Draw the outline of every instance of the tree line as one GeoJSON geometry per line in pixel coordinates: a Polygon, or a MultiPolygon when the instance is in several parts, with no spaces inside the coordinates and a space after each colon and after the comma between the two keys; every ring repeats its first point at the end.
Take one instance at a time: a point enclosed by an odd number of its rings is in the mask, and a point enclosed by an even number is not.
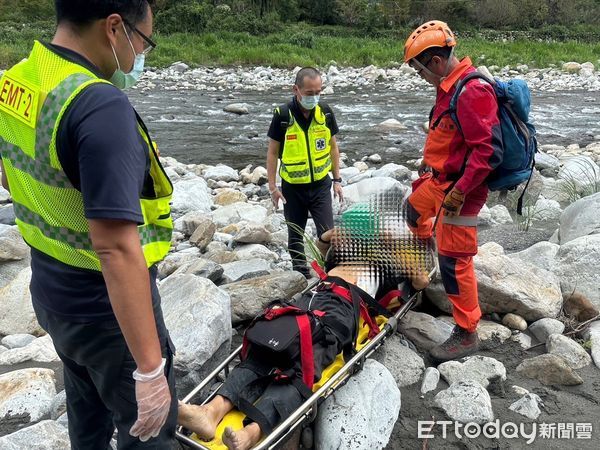
{"type": "MultiPolygon", "coordinates": [[[[380,30],[410,29],[429,19],[435,18],[444,20],[456,29],[468,29],[489,28],[503,30],[529,30],[544,27],[569,27],[585,25],[600,25],[600,0],[154,0],[158,32],[166,33],[181,32],[244,31],[254,33],[282,32],[288,24],[301,22],[311,25],[337,25],[369,32],[380,30]]],[[[52,20],[53,16],[53,0],[1,0],[0,5],[0,22],[14,21],[21,23],[52,20]]]]}

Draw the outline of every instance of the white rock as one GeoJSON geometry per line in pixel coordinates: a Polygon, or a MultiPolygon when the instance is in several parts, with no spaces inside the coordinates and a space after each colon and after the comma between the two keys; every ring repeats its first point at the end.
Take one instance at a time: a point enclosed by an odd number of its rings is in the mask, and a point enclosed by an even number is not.
{"type": "Polygon", "coordinates": [[[357,175],[360,173],[360,169],[354,166],[350,167],[348,167],[341,169],[340,170],[340,175],[343,181],[343,182],[348,180],[357,175]]]}
{"type": "Polygon", "coordinates": [[[38,323],[33,308],[29,286],[31,278],[31,268],[27,267],[21,271],[15,279],[0,290],[0,323],[0,334],[5,335],[19,334],[21,333],[39,336],[45,333],[38,323]]]}
{"type": "Polygon", "coordinates": [[[494,225],[494,221],[492,220],[492,216],[490,208],[485,204],[484,204],[478,214],[478,223],[479,225],[488,226],[494,225]]]}
{"type": "Polygon", "coordinates": [[[538,341],[545,344],[549,336],[553,334],[559,334],[563,333],[565,326],[561,321],[551,318],[543,318],[532,323],[529,327],[529,332],[535,336],[538,341]]]}
{"type": "Polygon", "coordinates": [[[345,202],[347,206],[349,206],[355,203],[367,200],[372,195],[378,193],[389,193],[398,192],[402,196],[406,194],[409,188],[393,178],[383,177],[379,177],[377,178],[370,178],[344,187],[343,190],[345,202]]]}
{"type": "MultiPolygon", "coordinates": [[[[3,188],[5,187],[0,186],[0,203],[7,203],[10,199],[11,197],[10,192],[5,189],[3,188]]],[[[1,174],[1,170],[0,172],[1,174]]]]}
{"type": "Polygon", "coordinates": [[[239,115],[244,115],[249,114],[250,105],[246,103],[233,103],[228,105],[223,108],[224,111],[227,112],[233,113],[239,115]]]}
{"type": "Polygon", "coordinates": [[[362,161],[358,161],[353,164],[353,167],[359,170],[359,174],[360,173],[367,171],[369,168],[368,164],[366,162],[362,161]]]}
{"type": "Polygon", "coordinates": [[[16,226],[0,225],[0,262],[6,261],[19,260],[26,258],[29,254],[29,248],[22,237],[16,226]]]}
{"type": "Polygon", "coordinates": [[[169,68],[171,70],[178,73],[182,73],[188,70],[189,68],[190,67],[186,64],[182,62],[175,62],[177,63],[173,63],[169,68]]]}
{"type": "Polygon", "coordinates": [[[193,247],[186,250],[168,254],[163,261],[160,262],[158,268],[158,278],[162,279],[167,277],[173,273],[185,264],[198,260],[200,257],[200,251],[198,247],[193,247]]]}
{"type": "Polygon", "coordinates": [[[540,268],[551,272],[555,267],[555,258],[560,248],[559,245],[546,241],[541,241],[522,251],[510,254],[509,258],[524,262],[530,263],[540,268]]]}
{"type": "Polygon", "coordinates": [[[265,226],[259,223],[252,222],[248,222],[240,227],[240,228],[233,238],[235,242],[244,243],[255,243],[259,244],[268,242],[270,241],[271,233],[267,230],[265,226]]]}
{"type": "Polygon", "coordinates": [[[382,159],[382,157],[378,154],[371,154],[367,159],[368,161],[372,163],[377,164],[381,163],[382,159]]]}
{"type": "Polygon", "coordinates": [[[198,227],[199,226],[206,221],[207,218],[211,218],[211,215],[200,211],[191,211],[180,217],[174,221],[174,231],[179,232],[188,237],[191,236],[198,227]]]}
{"type": "Polygon", "coordinates": [[[172,205],[172,212],[174,216],[178,217],[182,216],[191,211],[198,211],[206,213],[210,212],[213,204],[213,201],[205,180],[199,177],[194,177],[189,179],[182,179],[174,184],[174,191],[172,205]]]}
{"type": "Polygon", "coordinates": [[[361,450],[381,449],[387,445],[400,411],[401,399],[400,392],[391,374],[382,364],[370,359],[365,362],[363,370],[349,379],[350,380],[322,403],[315,424],[315,448],[322,450],[346,449],[361,450]]]}
{"type": "Polygon", "coordinates": [[[567,207],[562,214],[560,218],[560,242],[563,244],[582,236],[600,233],[600,216],[597,212],[600,208],[600,192],[578,200],[567,207]]]}
{"type": "Polygon", "coordinates": [[[67,428],[52,420],[45,420],[34,425],[20,430],[11,434],[0,437],[0,447],[3,450],[22,450],[26,449],[45,450],[67,450],[71,448],[68,432],[67,428]]]}
{"type": "Polygon", "coordinates": [[[535,220],[552,221],[556,221],[560,218],[562,213],[562,209],[559,203],[555,200],[549,200],[541,196],[536,202],[533,207],[525,207],[525,216],[531,216],[535,220]]]}
{"type": "Polygon", "coordinates": [[[235,253],[237,256],[238,260],[246,260],[254,258],[261,259],[273,262],[279,259],[278,255],[267,248],[263,245],[259,244],[248,244],[246,245],[241,245],[236,248],[235,253]]]}
{"type": "Polygon", "coordinates": [[[493,223],[498,224],[508,224],[513,223],[513,219],[508,210],[504,205],[496,205],[489,209],[491,215],[491,219],[493,223]]]}
{"type": "Polygon", "coordinates": [[[66,391],[62,389],[53,399],[50,408],[50,416],[52,420],[57,420],[61,416],[66,413],[66,391]]]}
{"type": "Polygon", "coordinates": [[[50,336],[46,335],[36,339],[29,344],[23,347],[13,349],[0,353],[0,365],[13,365],[29,361],[42,362],[55,362],[60,360],[56,352],[50,336]]]}
{"type": "Polygon", "coordinates": [[[392,335],[386,341],[385,345],[381,347],[375,355],[374,358],[386,367],[391,373],[399,387],[405,387],[417,383],[420,379],[425,369],[423,358],[402,343],[403,340],[397,335],[392,335]]]}
{"type": "Polygon", "coordinates": [[[539,396],[533,393],[527,393],[520,399],[509,406],[509,409],[518,413],[533,420],[537,419],[541,413],[540,406],[543,406],[543,402],[539,396]]]}
{"type": "Polygon", "coordinates": [[[35,336],[28,334],[15,334],[13,335],[7,336],[2,339],[0,343],[9,349],[14,349],[24,347],[33,342],[36,338],[35,336]]]}
{"type": "Polygon", "coordinates": [[[230,301],[229,295],[221,289],[217,288],[212,282],[206,279],[192,275],[177,274],[166,279],[159,288],[162,300],[162,306],[165,322],[177,350],[174,362],[178,385],[178,389],[183,393],[187,393],[201,381],[207,370],[205,363],[210,360],[220,347],[230,341],[232,335],[230,301]]]}
{"type": "Polygon", "coordinates": [[[49,369],[37,369],[24,369],[15,371],[0,375],[0,392],[2,392],[0,399],[0,417],[15,416],[22,414],[29,414],[29,422],[35,422],[50,412],[50,407],[53,399],[56,394],[54,371],[49,369]]]}
{"type": "Polygon", "coordinates": [[[239,175],[238,171],[226,165],[219,165],[212,167],[208,168],[204,173],[203,178],[206,180],[224,181],[226,182],[235,181],[239,181],[239,175]]]}
{"type": "Polygon", "coordinates": [[[432,391],[436,389],[440,378],[440,374],[436,367],[428,367],[425,371],[420,389],[422,394],[432,391]]]}
{"type": "Polygon", "coordinates": [[[600,167],[588,156],[579,155],[568,158],[557,174],[559,178],[571,183],[576,187],[578,192],[585,192],[585,190],[600,183],[600,167]]]}
{"type": "Polygon", "coordinates": [[[406,167],[405,166],[393,163],[389,163],[384,165],[380,168],[374,171],[373,172],[372,177],[389,177],[399,181],[406,180],[410,178],[411,174],[411,170],[406,167]]]}
{"type": "Polygon", "coordinates": [[[270,272],[270,263],[261,259],[254,258],[247,260],[230,262],[222,265],[223,271],[223,277],[226,283],[234,282],[246,279],[265,275],[270,272]]]}
{"type": "Polygon", "coordinates": [[[448,361],[440,364],[437,368],[441,375],[446,381],[450,385],[459,381],[465,381],[470,380],[475,381],[486,388],[489,384],[490,380],[506,380],[506,369],[502,363],[493,358],[478,355],[465,358],[463,362],[455,361],[448,361]]]}
{"type": "Polygon", "coordinates": [[[243,220],[251,222],[261,222],[266,219],[268,213],[267,209],[259,205],[254,205],[243,202],[238,202],[225,206],[221,207],[213,212],[213,220],[217,227],[222,228],[228,225],[238,223],[243,220]]]}
{"type": "Polygon", "coordinates": [[[556,263],[555,272],[560,279],[563,292],[571,292],[576,289],[590,300],[596,308],[600,308],[600,272],[597,267],[600,267],[600,235],[596,234],[595,235],[579,237],[562,245],[556,257],[556,263]]]}
{"type": "Polygon", "coordinates": [[[571,368],[576,369],[580,369],[590,364],[592,360],[588,353],[577,343],[568,337],[561,334],[551,334],[546,341],[546,347],[548,352],[559,356],[565,359],[571,368]]]}
{"type": "Polygon", "coordinates": [[[511,336],[511,340],[517,343],[524,349],[528,349],[532,347],[532,338],[528,335],[519,331],[511,336]]]}
{"type": "Polygon", "coordinates": [[[494,419],[490,396],[485,388],[475,381],[470,380],[468,381],[460,381],[452,385],[447,389],[440,392],[435,396],[435,403],[438,407],[442,408],[451,419],[464,423],[473,422],[480,424],[484,424],[490,422],[494,419]]]}
{"type": "Polygon", "coordinates": [[[399,121],[395,119],[388,119],[384,121],[377,125],[378,128],[385,130],[403,130],[407,129],[407,127],[399,121]]]}
{"type": "Polygon", "coordinates": [[[513,392],[517,395],[521,397],[526,395],[529,394],[529,390],[526,389],[522,387],[516,385],[512,385],[511,388],[513,392]]]}

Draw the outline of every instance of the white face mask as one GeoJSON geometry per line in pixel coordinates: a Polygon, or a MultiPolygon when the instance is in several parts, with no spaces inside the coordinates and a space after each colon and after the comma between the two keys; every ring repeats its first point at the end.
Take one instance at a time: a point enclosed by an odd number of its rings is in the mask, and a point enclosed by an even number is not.
{"type": "Polygon", "coordinates": [[[145,62],[145,54],[136,54],[135,50],[127,33],[124,23],[122,24],[127,38],[130,46],[134,55],[134,62],[132,70],[128,73],[124,73],[121,69],[119,61],[114,48],[111,43],[111,48],[117,64],[117,69],[112,76],[110,80],[115,86],[121,89],[127,89],[136,84],[143,73],[145,62]]]}
{"type": "Polygon", "coordinates": [[[320,99],[320,95],[314,95],[312,96],[301,96],[300,103],[300,104],[303,108],[307,110],[311,110],[315,108],[318,104],[320,99]]]}

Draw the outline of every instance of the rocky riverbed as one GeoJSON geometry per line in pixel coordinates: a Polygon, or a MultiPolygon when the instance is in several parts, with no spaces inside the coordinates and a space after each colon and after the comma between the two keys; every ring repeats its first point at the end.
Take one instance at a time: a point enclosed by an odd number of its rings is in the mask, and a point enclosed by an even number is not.
{"type": "MultiPolygon", "coordinates": [[[[418,421],[449,420],[464,424],[509,423],[539,428],[531,448],[598,448],[600,413],[600,324],[597,317],[600,306],[600,214],[600,137],[591,137],[586,145],[560,145],[542,141],[523,219],[514,216],[516,193],[503,200],[493,194],[480,215],[480,250],[475,262],[484,317],[478,331],[484,344],[482,352],[463,361],[434,365],[427,357],[427,350],[448,336],[452,327],[448,301],[438,279],[426,291],[423,302],[402,321],[399,331],[365,367],[364,371],[325,403],[315,426],[319,449],[350,448],[526,448],[527,437],[495,436],[456,437],[453,424],[444,440],[439,424],[430,434],[436,437],[420,438],[418,421]],[[542,429],[554,434],[545,439],[542,429]],[[353,415],[343,413],[352,407],[353,415]]],[[[307,280],[293,271],[285,247],[287,236],[283,214],[270,206],[264,166],[241,167],[180,162],[164,154],[162,159],[175,188],[172,210],[176,222],[171,251],[159,267],[159,283],[165,318],[178,351],[175,363],[180,398],[231,350],[245,323],[276,297],[290,297],[307,286],[307,280]]],[[[15,227],[10,195],[0,188],[0,439],[0,449],[69,449],[60,363],[50,340],[36,322],[29,293],[29,251],[15,227]]],[[[408,192],[417,172],[418,157],[399,162],[372,152],[357,158],[343,157],[344,205],[334,204],[336,214],[376,192],[391,190],[408,192]]],[[[597,89],[597,71],[586,77],[585,67],[573,75],[555,69],[557,79],[581,82],[591,77],[587,89],[597,89]]],[[[156,74],[180,79],[181,89],[198,89],[184,84],[187,72],[203,71],[173,68],[156,74]]],[[[347,69],[349,85],[368,69],[347,69]]],[[[234,76],[238,70],[224,70],[220,77],[234,76]]],[[[152,89],[150,75],[140,89],[152,89]]],[[[224,90],[237,82],[233,78],[222,85],[224,90]]],[[[285,79],[291,73],[271,70],[285,79]]]]}

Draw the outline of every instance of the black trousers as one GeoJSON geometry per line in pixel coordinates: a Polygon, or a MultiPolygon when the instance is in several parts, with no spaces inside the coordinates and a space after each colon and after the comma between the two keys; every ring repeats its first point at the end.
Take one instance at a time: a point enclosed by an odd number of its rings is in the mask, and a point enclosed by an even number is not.
{"type": "Polygon", "coordinates": [[[153,308],[163,356],[167,359],[165,370],[172,398],[171,407],[167,421],[158,436],[144,443],[128,434],[130,429],[137,419],[137,404],[135,394],[135,386],[132,374],[136,366],[116,319],[106,321],[79,323],[66,321],[33,303],[39,324],[51,335],[57,352],[64,365],[64,379],[67,401],[68,426],[72,450],[107,450],[116,426],[118,433],[117,442],[119,450],[159,450],[172,449],[175,443],[175,431],[177,416],[177,402],[173,364],[174,348],[165,326],[159,302],[153,308]]]}
{"type": "MultiPolygon", "coordinates": [[[[267,365],[252,358],[251,351],[249,357],[232,370],[218,393],[232,402],[238,409],[243,410],[246,402],[253,404],[259,412],[262,417],[249,417],[245,420],[244,425],[255,422],[261,427],[261,431],[268,433],[292,414],[304,401],[297,388],[288,382],[279,382],[273,381],[261,382],[273,369],[272,365],[267,365]]],[[[315,379],[320,379],[322,370],[331,364],[339,352],[339,342],[333,338],[330,344],[314,344],[313,348],[315,368],[315,379]]],[[[301,361],[297,361],[294,369],[301,373],[301,361]]]]}
{"type": "MultiPolygon", "coordinates": [[[[331,192],[331,178],[327,175],[325,178],[316,182],[307,184],[291,184],[282,179],[282,193],[286,200],[284,207],[284,215],[287,222],[293,224],[303,231],[306,226],[309,212],[314,220],[319,238],[326,231],[334,227],[331,192]]],[[[303,272],[307,270],[306,265],[306,257],[304,253],[304,239],[302,234],[292,226],[288,225],[288,250],[292,258],[293,269],[303,272]]]]}

